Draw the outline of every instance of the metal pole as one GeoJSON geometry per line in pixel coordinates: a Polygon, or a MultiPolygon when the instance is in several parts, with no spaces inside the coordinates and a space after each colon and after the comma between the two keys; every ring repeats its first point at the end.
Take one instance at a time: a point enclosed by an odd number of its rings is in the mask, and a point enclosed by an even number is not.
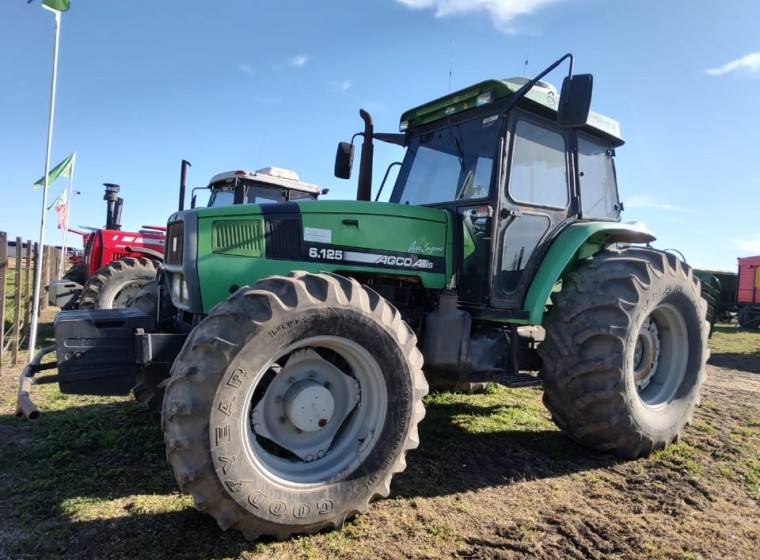
{"type": "Polygon", "coordinates": [[[43,4],[43,8],[53,12],[55,17],[55,23],[52,80],[51,81],[51,94],[45,164],[45,170],[41,211],[41,222],[39,240],[40,255],[36,264],[32,314],[28,352],[28,358],[31,363],[36,344],[42,271],[42,252],[44,244],[45,219],[47,211],[47,202],[50,162],[52,143],[57,73],[59,39],[61,18],[59,11],[50,9],[43,4]]]}

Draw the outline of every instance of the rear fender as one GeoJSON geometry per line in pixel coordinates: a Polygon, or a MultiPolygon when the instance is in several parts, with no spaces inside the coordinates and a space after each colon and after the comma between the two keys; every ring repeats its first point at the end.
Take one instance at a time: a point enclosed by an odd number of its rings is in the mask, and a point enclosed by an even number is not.
{"type": "Polygon", "coordinates": [[[648,243],[657,239],[643,223],[595,222],[593,223],[575,223],[563,230],[552,243],[536,274],[525,299],[524,310],[528,311],[530,324],[538,325],[542,323],[545,306],[557,284],[578,260],[592,256],[613,243],[648,243]]]}

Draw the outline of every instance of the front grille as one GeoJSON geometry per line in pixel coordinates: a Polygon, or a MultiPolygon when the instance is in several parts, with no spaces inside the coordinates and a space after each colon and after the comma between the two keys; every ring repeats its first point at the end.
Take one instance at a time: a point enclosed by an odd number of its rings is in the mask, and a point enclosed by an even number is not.
{"type": "Polygon", "coordinates": [[[247,220],[243,221],[217,221],[212,224],[212,252],[217,253],[253,257],[260,257],[262,253],[262,224],[260,220],[247,220]]]}
{"type": "Polygon", "coordinates": [[[166,263],[173,265],[181,265],[183,261],[184,235],[184,221],[177,221],[169,224],[167,230],[167,240],[165,249],[166,253],[166,263]]]}

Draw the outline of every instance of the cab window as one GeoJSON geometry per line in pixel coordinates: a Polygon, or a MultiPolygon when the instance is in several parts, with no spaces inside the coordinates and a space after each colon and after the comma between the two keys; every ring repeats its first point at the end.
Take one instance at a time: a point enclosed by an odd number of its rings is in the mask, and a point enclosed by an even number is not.
{"type": "Polygon", "coordinates": [[[516,202],[532,205],[565,208],[569,201],[569,195],[565,140],[561,134],[521,119],[515,125],[508,195],[516,202]]]}
{"type": "Polygon", "coordinates": [[[613,157],[614,152],[611,146],[603,143],[586,138],[579,134],[578,141],[578,165],[581,207],[581,218],[608,219],[617,219],[620,213],[613,157]]]}

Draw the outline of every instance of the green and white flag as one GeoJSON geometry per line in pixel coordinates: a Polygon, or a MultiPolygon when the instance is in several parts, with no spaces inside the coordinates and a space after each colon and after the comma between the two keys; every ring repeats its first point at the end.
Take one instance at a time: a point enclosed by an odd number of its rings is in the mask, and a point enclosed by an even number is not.
{"type": "Polygon", "coordinates": [[[67,11],[69,8],[70,0],[43,0],[42,4],[54,10],[61,11],[67,11]]]}
{"type": "MultiPolygon", "coordinates": [[[[62,161],[52,169],[50,171],[48,175],[48,185],[52,184],[58,177],[71,177],[74,170],[76,151],[62,161]]],[[[44,181],[45,177],[44,176],[34,183],[34,189],[38,188],[44,185],[44,181]]]]}

